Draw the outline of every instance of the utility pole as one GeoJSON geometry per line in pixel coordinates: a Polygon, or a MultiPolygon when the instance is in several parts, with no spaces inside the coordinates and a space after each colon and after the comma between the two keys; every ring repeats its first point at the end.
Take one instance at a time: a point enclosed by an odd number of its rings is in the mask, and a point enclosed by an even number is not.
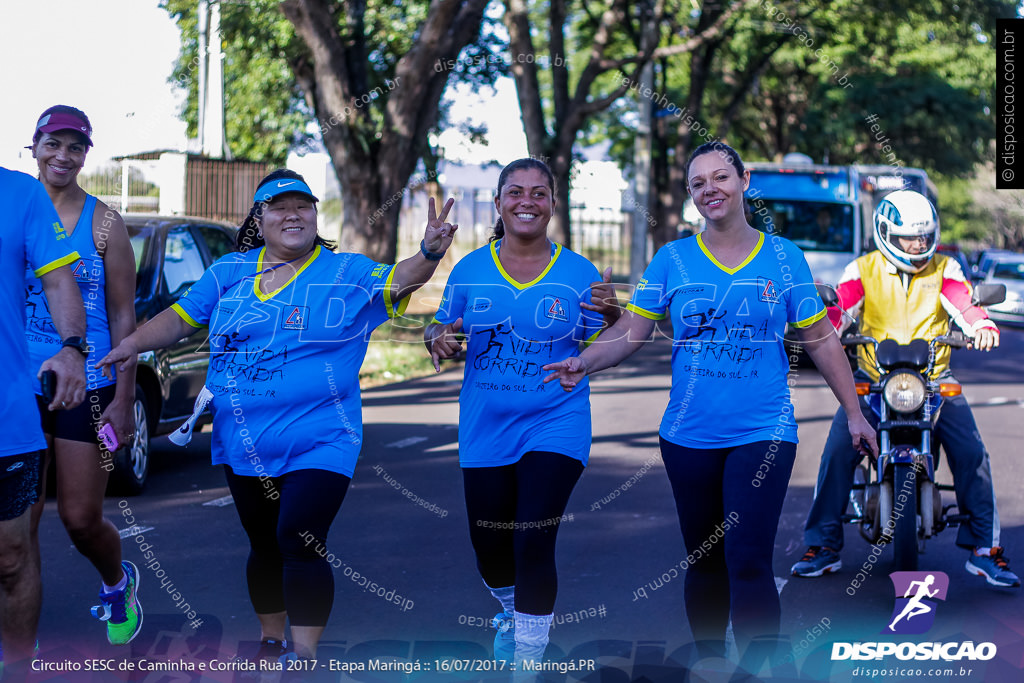
{"type": "Polygon", "coordinates": [[[205,150],[205,119],[207,95],[207,74],[208,52],[207,48],[208,36],[208,25],[209,9],[207,0],[199,0],[197,20],[198,28],[198,57],[199,61],[197,66],[198,76],[197,90],[198,94],[197,109],[198,122],[197,131],[200,150],[205,150]]]}
{"type": "MultiPolygon", "coordinates": [[[[630,283],[635,285],[640,279],[647,264],[648,219],[650,215],[650,185],[652,146],[651,124],[652,116],[652,100],[640,94],[639,109],[639,123],[634,146],[634,164],[635,174],[634,181],[633,222],[631,240],[630,267],[630,283]]],[[[649,60],[642,70],[639,93],[653,92],[653,64],[649,60]]]]}
{"type": "MultiPolygon", "coordinates": [[[[203,6],[209,4],[209,20],[205,67],[209,74],[205,81],[205,90],[200,97],[200,113],[202,149],[204,155],[211,158],[230,158],[230,152],[226,144],[224,113],[224,104],[223,55],[220,27],[220,1],[209,2],[200,0],[200,46],[203,51],[202,25],[204,16],[203,6]]],[[[204,68],[201,64],[200,75],[201,79],[204,68]]]]}

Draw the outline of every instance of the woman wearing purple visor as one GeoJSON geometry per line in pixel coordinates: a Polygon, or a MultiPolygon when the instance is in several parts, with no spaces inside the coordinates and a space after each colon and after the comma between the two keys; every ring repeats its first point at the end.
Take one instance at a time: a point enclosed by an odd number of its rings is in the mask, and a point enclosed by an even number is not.
{"type": "Polygon", "coordinates": [[[99,363],[130,371],[138,352],[167,346],[205,326],[209,328],[211,359],[206,383],[214,416],[212,444],[213,464],[222,464],[242,525],[251,542],[247,570],[249,596],[262,628],[258,659],[275,659],[288,652],[284,632],[289,621],[294,652],[299,658],[313,658],[332,607],[334,588],[332,568],[341,568],[340,549],[327,548],[328,532],[348,488],[363,439],[358,374],[372,329],[404,311],[410,294],[430,278],[459,226],[445,222],[455,200],[449,199],[438,216],[432,200],[420,252],[394,265],[377,263],[360,254],[338,253],[317,232],[317,199],[299,174],[279,169],[260,181],[252,208],[236,236],[240,252],[223,256],[169,309],[158,314],[99,363]]]}
{"type": "MultiPolygon", "coordinates": [[[[92,563],[101,577],[100,604],[93,608],[93,615],[104,621],[109,643],[124,646],[139,634],[144,617],[136,593],[140,576],[133,562],[122,561],[121,540],[116,526],[103,516],[103,499],[113,461],[108,448],[117,450],[113,443],[99,440],[99,435],[113,431],[119,443],[129,443],[134,436],[133,408],[135,397],[134,367],[113,380],[97,369],[96,362],[135,330],[135,262],[127,231],[119,214],[78,185],[78,177],[91,144],[92,127],[85,113],[74,107],[59,105],[48,108],[38,119],[30,148],[38,165],[38,177],[58,212],[66,236],[60,238],[80,257],[70,265],[86,308],[87,337],[62,340],[54,326],[41,282],[30,269],[25,272],[26,302],[25,324],[30,360],[35,368],[65,345],[77,348],[86,356],[86,399],[75,409],[50,411],[41,394],[36,396],[48,448],[42,466],[41,482],[45,482],[48,463],[55,466],[59,515],[76,548],[92,563]]],[[[39,553],[38,530],[46,498],[42,497],[32,508],[31,529],[34,552],[39,553]]]]}

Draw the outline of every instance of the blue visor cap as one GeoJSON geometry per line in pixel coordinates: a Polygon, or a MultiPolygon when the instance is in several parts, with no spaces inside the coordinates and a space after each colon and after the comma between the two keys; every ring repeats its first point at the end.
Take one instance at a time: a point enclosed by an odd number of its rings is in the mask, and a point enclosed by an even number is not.
{"type": "Polygon", "coordinates": [[[268,182],[258,188],[255,193],[254,202],[267,202],[282,194],[296,192],[307,196],[314,202],[320,201],[311,191],[307,184],[300,180],[294,179],[282,178],[268,182]]]}

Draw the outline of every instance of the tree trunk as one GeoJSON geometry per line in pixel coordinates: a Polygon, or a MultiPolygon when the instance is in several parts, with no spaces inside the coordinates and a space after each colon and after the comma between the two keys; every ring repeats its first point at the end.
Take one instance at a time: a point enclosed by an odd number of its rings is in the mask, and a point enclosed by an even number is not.
{"type": "Polygon", "coordinates": [[[390,263],[396,260],[398,219],[406,185],[427,145],[427,133],[437,124],[439,103],[447,83],[449,70],[433,68],[436,63],[452,63],[479,32],[487,0],[434,0],[413,47],[399,60],[386,92],[376,94],[369,100],[365,35],[361,29],[366,8],[365,2],[332,2],[328,0],[287,0],[279,6],[309,51],[309,62],[291,65],[318,118],[324,143],[341,186],[344,209],[343,243],[347,249],[363,253],[378,261],[390,263]],[[383,125],[375,123],[369,108],[383,104],[383,125]],[[350,33],[343,37],[338,28],[338,16],[344,17],[350,33]]]}
{"type": "Polygon", "coordinates": [[[551,239],[571,249],[570,192],[574,143],[590,116],[604,110],[627,91],[629,82],[636,82],[640,71],[652,54],[657,42],[657,29],[664,12],[659,1],[656,10],[645,13],[640,21],[642,40],[636,55],[617,59],[607,56],[615,49],[615,31],[626,22],[631,4],[625,0],[614,0],[601,14],[599,23],[587,48],[589,57],[575,85],[575,91],[570,93],[569,63],[573,61],[567,53],[564,24],[569,13],[567,0],[551,0],[548,4],[548,48],[552,66],[552,98],[554,113],[549,132],[545,120],[536,61],[517,59],[518,55],[536,55],[530,28],[529,3],[525,0],[505,0],[504,22],[509,34],[512,73],[515,83],[530,155],[545,161],[551,169],[556,185],[556,207],[547,231],[551,239]],[[615,81],[621,84],[602,95],[592,92],[600,75],[610,72],[620,72],[615,81]],[[621,78],[628,67],[634,69],[629,78],[621,78]]]}
{"type": "Polygon", "coordinates": [[[364,172],[360,164],[333,165],[343,190],[343,221],[341,243],[341,250],[361,253],[379,262],[394,262],[397,248],[398,203],[394,202],[389,206],[386,200],[382,202],[382,179],[379,174],[364,172]]]}
{"type": "Polygon", "coordinates": [[[682,209],[688,194],[687,190],[686,163],[691,152],[705,140],[698,138],[696,131],[706,130],[711,134],[711,124],[703,119],[703,97],[710,73],[712,59],[718,43],[712,42],[693,51],[690,56],[691,87],[688,93],[685,110],[688,118],[681,119],[677,128],[677,141],[674,151],[674,160],[668,172],[669,188],[659,188],[658,197],[666,203],[663,213],[664,221],[659,223],[653,233],[653,247],[655,251],[665,244],[677,238],[682,209]],[[692,128],[694,121],[698,124],[697,129],[692,128]]]}
{"type": "Polygon", "coordinates": [[[556,200],[555,211],[548,229],[549,236],[552,240],[561,244],[568,248],[572,248],[571,239],[571,214],[569,178],[569,173],[564,173],[562,177],[556,176],[556,200]]]}

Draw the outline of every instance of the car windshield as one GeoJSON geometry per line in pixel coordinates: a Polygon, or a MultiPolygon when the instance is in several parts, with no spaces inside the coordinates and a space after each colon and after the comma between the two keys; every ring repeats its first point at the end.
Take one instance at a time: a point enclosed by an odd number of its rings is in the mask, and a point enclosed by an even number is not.
{"type": "Polygon", "coordinates": [[[1024,280],[1024,262],[1001,262],[995,264],[991,277],[1010,280],[1024,280]]]}
{"type": "Polygon", "coordinates": [[[844,252],[851,251],[853,247],[853,215],[851,206],[839,204],[793,200],[778,200],[766,199],[748,202],[748,220],[756,229],[780,235],[792,241],[804,251],[821,251],[844,252]]]}

